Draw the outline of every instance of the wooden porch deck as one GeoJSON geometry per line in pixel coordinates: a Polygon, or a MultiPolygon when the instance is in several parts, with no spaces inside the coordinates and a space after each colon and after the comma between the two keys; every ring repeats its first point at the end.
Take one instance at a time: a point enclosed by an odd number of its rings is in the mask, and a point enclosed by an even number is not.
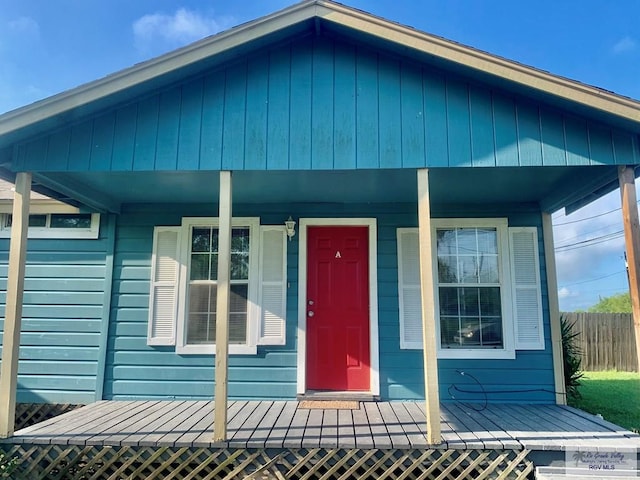
{"type": "MultiPolygon", "coordinates": [[[[224,446],[230,448],[313,448],[412,449],[426,447],[424,407],[421,402],[361,402],[358,410],[318,409],[302,409],[297,401],[231,401],[228,407],[228,441],[224,446]]],[[[584,412],[569,407],[550,405],[488,405],[484,410],[448,403],[442,404],[441,419],[443,442],[438,448],[456,449],[547,450],[562,451],[579,447],[626,450],[640,447],[640,436],[584,412]]],[[[213,402],[201,401],[101,401],[20,430],[12,437],[1,442],[12,444],[103,445],[120,446],[218,447],[222,445],[212,443],[213,402]]]]}

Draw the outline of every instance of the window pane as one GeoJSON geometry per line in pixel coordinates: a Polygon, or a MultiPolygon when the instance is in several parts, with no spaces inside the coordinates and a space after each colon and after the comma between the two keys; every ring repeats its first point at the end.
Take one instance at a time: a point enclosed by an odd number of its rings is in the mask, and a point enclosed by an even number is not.
{"type": "Polygon", "coordinates": [[[456,230],[457,236],[457,253],[460,255],[475,255],[477,251],[476,236],[476,228],[461,228],[456,230]]]}
{"type": "Polygon", "coordinates": [[[29,227],[46,227],[46,215],[30,215],[29,218],[29,227]]]}
{"type": "Polygon", "coordinates": [[[189,285],[189,313],[204,313],[215,312],[215,309],[211,310],[209,307],[209,296],[211,289],[211,285],[189,285]]]}
{"type": "Polygon", "coordinates": [[[231,258],[231,280],[248,280],[249,276],[249,257],[248,252],[246,254],[242,253],[232,253],[231,258]]]}
{"type": "Polygon", "coordinates": [[[480,289],[480,314],[484,317],[501,317],[501,310],[500,289],[497,287],[486,287],[480,289]]]}
{"type": "Polygon", "coordinates": [[[462,256],[458,258],[458,267],[460,272],[459,283],[478,283],[478,261],[477,257],[473,256],[462,256]]]}
{"type": "Polygon", "coordinates": [[[91,228],[91,214],[51,214],[50,223],[50,228],[91,228]]]}
{"type": "Polygon", "coordinates": [[[442,283],[457,283],[457,258],[454,256],[438,256],[438,281],[442,283]]]}
{"type": "MultiPolygon", "coordinates": [[[[47,215],[29,215],[29,219],[28,224],[29,227],[46,227],[46,221],[47,215]]],[[[7,214],[5,217],[5,227],[12,227],[12,214],[7,214]]]]}
{"type": "Polygon", "coordinates": [[[441,346],[444,348],[448,348],[452,347],[459,346],[456,342],[455,338],[459,329],[459,321],[458,317],[452,317],[440,316],[441,342],[441,346]]]}
{"type": "Polygon", "coordinates": [[[209,267],[210,255],[205,253],[201,254],[196,253],[191,255],[191,259],[190,280],[209,280],[209,267]]]}
{"type": "Polygon", "coordinates": [[[187,330],[187,344],[206,344],[213,343],[215,336],[215,314],[189,314],[187,330]]]}
{"type": "Polygon", "coordinates": [[[212,280],[217,280],[218,268],[218,255],[219,254],[215,253],[210,255],[210,268],[209,279],[212,280]]]}
{"type": "Polygon", "coordinates": [[[442,348],[475,348],[484,347],[491,348],[502,347],[502,324],[500,312],[500,291],[498,287],[466,287],[462,288],[448,287],[440,287],[439,292],[441,343],[442,348]]]}
{"type": "Polygon", "coordinates": [[[460,314],[463,316],[479,316],[480,312],[479,301],[479,288],[459,288],[460,308],[460,314]]]}
{"type": "Polygon", "coordinates": [[[460,324],[460,328],[454,337],[455,342],[462,346],[468,347],[479,346],[480,344],[480,323],[478,317],[474,318],[461,318],[460,324]]]}
{"type": "Polygon", "coordinates": [[[486,253],[497,254],[497,232],[495,228],[491,229],[487,229],[477,228],[478,244],[478,252],[481,254],[486,253]]]}
{"type": "Polygon", "coordinates": [[[484,320],[481,324],[481,330],[480,342],[482,346],[493,347],[502,347],[502,326],[500,321],[488,321],[484,320]]]}
{"type": "Polygon", "coordinates": [[[231,313],[229,321],[229,344],[246,344],[246,314],[237,314],[231,313]]]}
{"type": "Polygon", "coordinates": [[[192,252],[211,252],[211,227],[193,227],[192,232],[192,244],[191,248],[192,252]]]}
{"type": "Polygon", "coordinates": [[[499,283],[498,259],[497,255],[483,255],[478,259],[480,260],[479,267],[479,279],[480,283],[499,283]]]}
{"type": "Polygon", "coordinates": [[[232,231],[232,239],[231,248],[232,252],[239,253],[249,253],[249,228],[233,228],[232,231]]]}
{"type": "Polygon", "coordinates": [[[451,229],[437,229],[437,253],[438,257],[442,255],[455,255],[457,254],[455,230],[451,229]]]}
{"type": "MultiPolygon", "coordinates": [[[[187,344],[215,344],[217,293],[217,286],[213,284],[191,284],[189,288],[189,310],[187,330],[187,344]]],[[[231,284],[229,331],[229,344],[247,344],[247,300],[248,284],[231,284]]]]}
{"type": "Polygon", "coordinates": [[[458,288],[452,287],[439,287],[439,306],[441,315],[459,315],[458,288]]]}
{"type": "Polygon", "coordinates": [[[248,285],[244,284],[235,284],[231,285],[230,308],[230,313],[242,313],[246,314],[247,310],[248,285]]]}

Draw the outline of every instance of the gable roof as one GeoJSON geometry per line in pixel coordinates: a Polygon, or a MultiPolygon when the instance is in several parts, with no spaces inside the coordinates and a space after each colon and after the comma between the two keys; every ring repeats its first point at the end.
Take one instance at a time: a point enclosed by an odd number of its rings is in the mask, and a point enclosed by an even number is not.
{"type": "Polygon", "coordinates": [[[611,92],[552,74],[386,20],[332,1],[324,0],[305,0],[275,13],[222,32],[161,56],[10,112],[0,116],[0,149],[27,136],[37,134],[66,120],[79,118],[104,108],[107,104],[126,100],[148,88],[170,83],[181,75],[216,65],[248,50],[309,30],[325,28],[363,37],[372,42],[399,49],[404,53],[424,58],[483,76],[491,81],[550,98],[578,109],[585,109],[636,132],[640,132],[640,102],[611,92]]]}

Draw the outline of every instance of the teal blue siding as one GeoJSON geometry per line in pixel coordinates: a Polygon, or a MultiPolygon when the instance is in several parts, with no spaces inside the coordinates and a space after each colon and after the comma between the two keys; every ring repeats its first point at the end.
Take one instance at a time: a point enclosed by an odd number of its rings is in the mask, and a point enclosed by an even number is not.
{"type": "MultiPolygon", "coordinates": [[[[94,240],[80,239],[29,239],[28,245],[18,381],[17,402],[84,404],[95,401],[101,338],[104,323],[102,323],[106,274],[105,261],[109,243],[106,216],[103,215],[99,238],[94,240]]],[[[6,292],[9,239],[1,239],[0,244],[0,315],[4,316],[4,307],[6,292]]],[[[0,333],[4,326],[4,317],[0,321],[0,333]]]]}
{"type": "MultiPolygon", "coordinates": [[[[115,266],[104,395],[108,399],[176,398],[191,399],[210,399],[213,393],[214,357],[205,355],[177,355],[172,347],[151,347],[146,344],[151,249],[154,224],[179,225],[183,216],[216,216],[216,205],[146,205],[128,209],[119,217],[114,262],[115,266]]],[[[415,227],[417,223],[416,204],[302,205],[234,205],[234,216],[260,216],[262,224],[278,224],[289,215],[299,217],[375,217],[377,221],[379,333],[381,397],[385,399],[417,399],[424,397],[422,353],[416,350],[400,350],[399,337],[396,228],[415,227]]],[[[454,390],[452,385],[477,392],[478,386],[472,376],[482,385],[489,401],[526,402],[554,402],[553,379],[545,275],[542,271],[546,345],[546,351],[518,351],[516,360],[439,360],[441,399],[482,400],[479,393],[466,393],[454,390]]],[[[257,355],[231,355],[229,369],[229,393],[232,398],[294,398],[296,390],[297,347],[298,237],[288,244],[287,343],[283,346],[259,346],[257,355]]],[[[509,205],[502,207],[480,207],[451,210],[434,206],[433,215],[437,217],[449,216],[508,217],[511,226],[541,226],[540,211],[529,205],[509,205]]],[[[545,255],[540,231],[540,256],[545,255]]]]}
{"type": "Polygon", "coordinates": [[[273,48],[153,94],[132,105],[124,106],[25,145],[15,156],[15,170],[65,171],[70,170],[126,171],[219,169],[246,170],[460,167],[633,164],[640,157],[637,139],[632,133],[577,119],[570,113],[530,101],[478,83],[422,65],[323,37],[316,37],[273,48]]]}

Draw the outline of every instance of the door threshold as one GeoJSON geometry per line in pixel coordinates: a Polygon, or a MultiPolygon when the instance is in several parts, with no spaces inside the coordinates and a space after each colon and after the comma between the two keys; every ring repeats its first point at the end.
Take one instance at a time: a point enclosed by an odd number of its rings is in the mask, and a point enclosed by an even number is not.
{"type": "Polygon", "coordinates": [[[379,397],[368,392],[352,391],[340,391],[318,390],[310,390],[302,394],[297,394],[297,400],[326,400],[349,401],[347,400],[370,402],[378,401],[379,397]]]}

